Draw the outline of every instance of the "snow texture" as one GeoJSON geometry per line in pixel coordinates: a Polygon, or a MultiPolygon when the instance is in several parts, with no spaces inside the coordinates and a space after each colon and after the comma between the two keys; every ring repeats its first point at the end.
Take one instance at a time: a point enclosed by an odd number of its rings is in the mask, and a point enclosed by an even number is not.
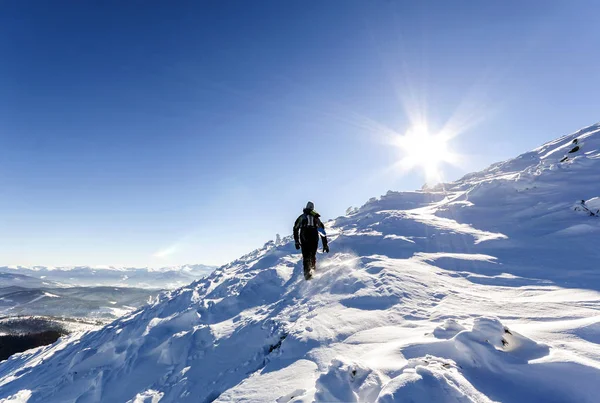
{"type": "Polygon", "coordinates": [[[326,224],[332,253],[319,256],[316,277],[308,282],[303,279],[300,257],[290,237],[272,242],[185,287],[162,295],[157,301],[98,330],[66,336],[53,345],[21,353],[0,364],[0,401],[49,402],[350,402],[597,402],[600,394],[600,277],[599,218],[574,212],[573,205],[582,200],[593,206],[600,194],[600,124],[547,143],[537,149],[450,183],[415,192],[390,192],[326,224]],[[569,154],[576,138],[580,149],[569,154]]]}

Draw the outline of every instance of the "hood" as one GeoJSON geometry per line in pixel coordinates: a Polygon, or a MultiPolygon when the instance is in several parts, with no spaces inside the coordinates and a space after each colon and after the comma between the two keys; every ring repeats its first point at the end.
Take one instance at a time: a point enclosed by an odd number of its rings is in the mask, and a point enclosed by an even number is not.
{"type": "Polygon", "coordinates": [[[320,217],[320,214],[315,211],[316,210],[306,209],[307,208],[303,209],[303,213],[306,214],[310,214],[316,217],[320,217]]]}

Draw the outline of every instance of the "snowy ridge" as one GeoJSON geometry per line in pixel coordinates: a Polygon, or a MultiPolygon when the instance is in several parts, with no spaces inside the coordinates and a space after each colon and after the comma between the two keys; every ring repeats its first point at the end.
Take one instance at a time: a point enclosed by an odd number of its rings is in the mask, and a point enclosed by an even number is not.
{"type": "Polygon", "coordinates": [[[600,125],[595,125],[452,183],[417,192],[392,192],[370,201],[352,214],[327,222],[332,254],[319,256],[317,276],[309,283],[303,280],[300,258],[289,237],[277,244],[272,242],[185,287],[161,296],[151,305],[118,320],[100,330],[67,337],[54,344],[11,357],[0,365],[0,401],[55,402],[326,402],[411,402],[595,402],[600,391],[600,247],[600,218],[573,212],[573,203],[600,196],[600,125]],[[581,148],[561,162],[577,138],[581,148]]]}

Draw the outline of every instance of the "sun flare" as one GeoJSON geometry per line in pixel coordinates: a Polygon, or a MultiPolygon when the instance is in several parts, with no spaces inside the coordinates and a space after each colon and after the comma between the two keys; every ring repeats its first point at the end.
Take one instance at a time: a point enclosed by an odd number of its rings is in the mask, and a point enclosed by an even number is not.
{"type": "Polygon", "coordinates": [[[454,165],[458,163],[458,157],[449,147],[449,142],[453,136],[443,132],[435,133],[430,133],[426,125],[416,125],[408,130],[404,135],[394,137],[394,145],[398,147],[402,153],[402,157],[398,164],[404,172],[419,169],[423,171],[425,178],[428,183],[438,182],[443,179],[443,164],[450,164],[454,165]]]}

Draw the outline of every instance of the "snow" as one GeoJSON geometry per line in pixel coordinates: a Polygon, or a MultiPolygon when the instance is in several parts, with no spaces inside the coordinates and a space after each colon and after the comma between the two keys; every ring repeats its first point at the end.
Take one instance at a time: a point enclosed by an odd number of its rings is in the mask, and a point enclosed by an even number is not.
{"type": "Polygon", "coordinates": [[[0,399],[0,403],[27,403],[32,394],[33,393],[29,390],[21,390],[15,394],[6,398],[2,399],[0,399]]]}
{"type": "Polygon", "coordinates": [[[600,389],[600,282],[598,236],[599,218],[573,212],[573,203],[584,200],[594,206],[600,192],[600,125],[594,125],[451,183],[415,192],[391,192],[325,224],[330,238],[331,255],[319,254],[317,274],[309,283],[303,279],[300,257],[290,236],[270,243],[189,285],[162,295],[148,307],[128,314],[102,329],[63,337],[53,345],[18,354],[0,364],[0,399],[21,399],[30,403],[41,402],[314,402],[596,402],[600,389]],[[564,163],[560,162],[575,138],[586,140],[564,163]]]}
{"type": "Polygon", "coordinates": [[[150,389],[146,391],[137,395],[134,399],[129,401],[128,403],[159,403],[162,398],[164,394],[164,393],[150,389]]]}
{"type": "Polygon", "coordinates": [[[588,208],[593,211],[600,209],[600,197],[595,197],[586,201],[585,203],[588,208]]]}

